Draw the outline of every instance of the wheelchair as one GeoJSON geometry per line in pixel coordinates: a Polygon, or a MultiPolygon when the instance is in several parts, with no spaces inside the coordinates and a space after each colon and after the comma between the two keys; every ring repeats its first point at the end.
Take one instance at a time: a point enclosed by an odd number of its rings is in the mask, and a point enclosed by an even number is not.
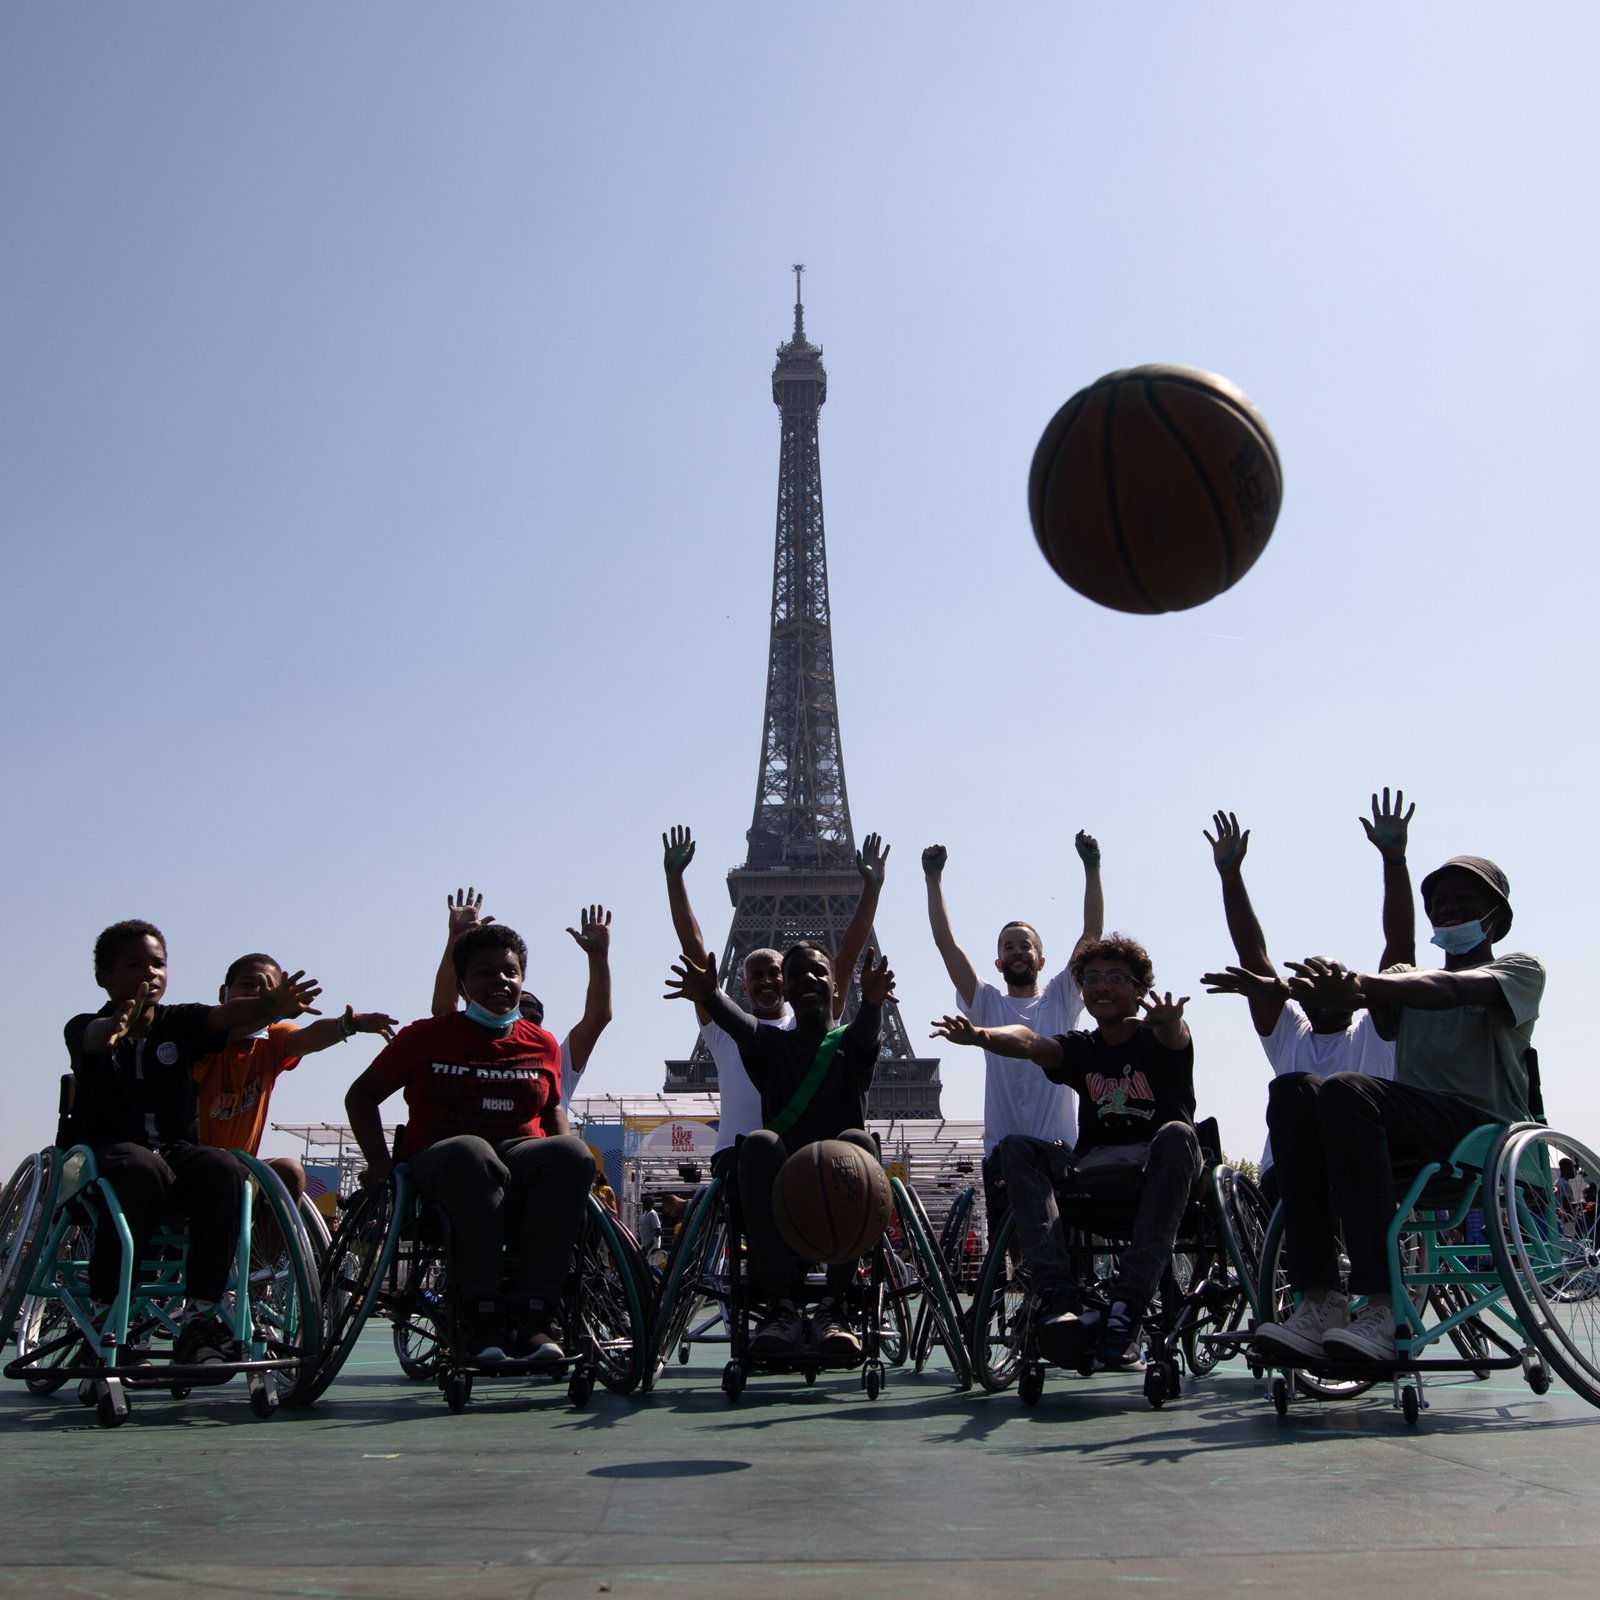
{"type": "MultiPolygon", "coordinates": [[[[1321,1361],[1272,1368],[1268,1391],[1279,1417],[1288,1415],[1291,1393],[1312,1383],[1370,1386],[1387,1378],[1392,1382],[1393,1404],[1412,1426],[1428,1406],[1424,1384],[1431,1373],[1473,1374],[1519,1370],[1535,1395],[1549,1391],[1553,1373],[1590,1404],[1600,1407],[1600,1238],[1593,1213],[1579,1216],[1557,1201],[1556,1178],[1562,1158],[1572,1159],[1582,1173],[1600,1173],[1600,1156],[1540,1122],[1482,1125],[1463,1138],[1445,1159],[1396,1170],[1396,1187],[1404,1190],[1388,1229],[1387,1244],[1396,1329],[1396,1356],[1392,1363],[1321,1361]],[[1482,1231],[1470,1226],[1476,1213],[1482,1217],[1482,1231]]],[[[1270,1282],[1282,1279],[1284,1228],[1281,1206],[1274,1216],[1263,1248],[1263,1273],[1270,1282]]],[[[1286,1316],[1293,1297],[1283,1293],[1273,1313],[1286,1316]]]]}
{"type": "MultiPolygon", "coordinates": [[[[186,1221],[175,1211],[161,1220],[143,1260],[133,1261],[132,1236],[112,1184],[99,1174],[92,1150],[82,1145],[56,1145],[24,1160],[0,1196],[0,1330],[16,1329],[17,1351],[2,1371],[41,1397],[76,1379],[80,1402],[95,1409],[101,1426],[118,1427],[131,1416],[133,1390],[165,1388],[180,1400],[198,1387],[245,1375],[252,1413],[269,1418],[280,1405],[305,1406],[321,1346],[322,1316],[311,1245],[303,1221],[275,1173],[244,1151],[232,1153],[246,1170],[236,1254],[219,1314],[234,1334],[235,1360],[190,1366],[157,1358],[155,1344],[176,1339],[185,1299],[186,1221]],[[122,1247],[118,1292],[97,1320],[89,1292],[88,1261],[94,1235],[104,1228],[118,1233],[122,1247]],[[272,1219],[276,1260],[251,1255],[252,1224],[262,1211],[272,1219]]],[[[70,1082],[64,1089],[64,1111],[70,1111],[70,1082]]]]}
{"type": "Polygon", "coordinates": [[[369,1318],[387,1318],[402,1371],[411,1379],[434,1382],[452,1413],[465,1409],[477,1380],[566,1381],[568,1399],[575,1408],[587,1406],[597,1380],[613,1393],[628,1394],[640,1384],[648,1335],[649,1275],[632,1235],[590,1194],[586,1204],[571,1268],[556,1312],[565,1356],[558,1362],[508,1361],[478,1365],[465,1360],[457,1347],[455,1302],[449,1286],[450,1226],[442,1208],[423,1202],[403,1162],[385,1183],[354,1195],[332,1236],[321,1279],[324,1331],[322,1356],[311,1382],[313,1399],[325,1392],[352,1352],[369,1318]]]}
{"type": "Polygon", "coordinates": [[[717,1175],[695,1193],[681,1223],[661,1285],[644,1373],[644,1389],[653,1390],[675,1353],[686,1364],[691,1343],[727,1341],[730,1353],[722,1374],[722,1390],[730,1401],[739,1401],[752,1374],[798,1375],[810,1386],[823,1371],[860,1371],[860,1386],[872,1401],[883,1391],[887,1368],[917,1356],[917,1370],[922,1370],[936,1341],[944,1348],[961,1390],[972,1388],[971,1362],[960,1318],[957,1284],[938,1246],[921,1199],[896,1176],[889,1179],[895,1217],[911,1260],[906,1261],[882,1239],[861,1262],[845,1295],[846,1312],[860,1342],[859,1353],[836,1357],[810,1348],[765,1355],[749,1350],[752,1326],[761,1307],[744,1244],[737,1181],[717,1175]]]}
{"type": "MultiPolygon", "coordinates": [[[[1154,1409],[1181,1394],[1184,1375],[1203,1376],[1248,1344],[1259,1310],[1261,1255],[1269,1215],[1255,1183],[1222,1161],[1216,1121],[1209,1119],[1195,1125],[1205,1164],[1180,1222],[1173,1253],[1145,1317],[1144,1397],[1154,1409]]],[[[973,1365],[979,1383],[992,1393],[1016,1386],[1023,1405],[1035,1406],[1043,1395],[1047,1362],[1033,1333],[1038,1301],[1016,1238],[1015,1217],[1009,1210],[993,1233],[982,1267],[970,1319],[973,1365]]],[[[1078,1279],[1089,1302],[1102,1297],[1114,1273],[1116,1244],[1129,1236],[1143,1176],[1075,1174],[1071,1190],[1057,1195],[1061,1224],[1079,1264],[1078,1279]]],[[[1092,1351],[1086,1350],[1074,1370],[1086,1378],[1095,1372],[1092,1351]]]]}

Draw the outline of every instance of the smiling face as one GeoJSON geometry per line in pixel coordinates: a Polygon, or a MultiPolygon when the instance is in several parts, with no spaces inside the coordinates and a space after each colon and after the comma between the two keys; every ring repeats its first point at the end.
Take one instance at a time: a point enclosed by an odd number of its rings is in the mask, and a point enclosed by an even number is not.
{"type": "Polygon", "coordinates": [[[750,953],[744,962],[743,973],[746,994],[751,1003],[753,1014],[760,1018],[776,1018],[782,1014],[785,998],[783,969],[776,950],[762,949],[750,953]]]}
{"type": "Polygon", "coordinates": [[[459,990],[464,997],[499,1017],[518,1009],[522,990],[523,966],[517,951],[506,946],[485,946],[471,952],[459,979],[459,990]]]}
{"type": "Polygon", "coordinates": [[[1130,966],[1125,961],[1109,958],[1097,958],[1081,972],[1080,982],[1086,1011],[1099,1023],[1118,1022],[1138,1015],[1137,1002],[1145,991],[1130,966]]]}
{"type": "Polygon", "coordinates": [[[1025,923],[1010,923],[1000,932],[995,965],[1010,989],[1027,991],[1034,987],[1045,960],[1041,941],[1036,931],[1025,923]]]}
{"type": "Polygon", "coordinates": [[[153,1006],[164,995],[167,973],[167,958],[165,946],[159,938],[147,933],[127,938],[117,945],[107,966],[96,971],[96,980],[114,1002],[120,1003],[134,997],[142,984],[148,984],[147,1006],[153,1006]]]}
{"type": "Polygon", "coordinates": [[[1434,928],[1455,926],[1476,920],[1483,925],[1486,938],[1491,940],[1498,936],[1498,925],[1503,914],[1503,903],[1490,887],[1474,873],[1458,867],[1447,867],[1430,877],[1424,908],[1434,928]]]}
{"type": "Polygon", "coordinates": [[[783,964],[783,988],[798,1022],[826,1021],[831,1014],[833,994],[833,979],[831,963],[819,952],[803,948],[789,950],[783,964]]]}

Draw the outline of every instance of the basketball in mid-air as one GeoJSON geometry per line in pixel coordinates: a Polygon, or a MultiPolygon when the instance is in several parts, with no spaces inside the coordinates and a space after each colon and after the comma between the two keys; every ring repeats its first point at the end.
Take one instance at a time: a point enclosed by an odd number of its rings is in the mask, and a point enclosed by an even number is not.
{"type": "Polygon", "coordinates": [[[812,1143],[793,1153],[780,1170],[773,1187],[774,1216],[781,1235],[798,1256],[807,1261],[827,1263],[852,1262],[873,1249],[887,1229],[892,1201],[890,1185],[881,1165],[862,1147],[838,1139],[812,1143]]]}
{"type": "Polygon", "coordinates": [[[1049,422],[1034,454],[1029,483],[1030,516],[1038,543],[1057,574],[1075,590],[1102,605],[1125,612],[1157,613],[1199,606],[1234,585],[1258,559],[1273,530],[1283,495],[1278,452],[1265,420],[1246,394],[1222,376],[1184,367],[1149,365],[1111,373],[1073,395],[1049,422]]]}

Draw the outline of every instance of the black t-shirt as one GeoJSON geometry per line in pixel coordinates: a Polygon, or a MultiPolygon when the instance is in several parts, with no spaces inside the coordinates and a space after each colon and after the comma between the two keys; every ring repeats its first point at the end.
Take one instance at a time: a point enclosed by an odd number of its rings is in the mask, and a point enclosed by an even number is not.
{"type": "Polygon", "coordinates": [[[1192,1037],[1178,1051],[1162,1047],[1150,1029],[1140,1028],[1122,1044],[1108,1045],[1099,1030],[1079,1031],[1056,1037],[1065,1057],[1060,1067],[1044,1069],[1049,1079],[1072,1087],[1079,1095],[1079,1135],[1075,1150],[1080,1154],[1098,1146],[1149,1142],[1164,1123],[1175,1121],[1193,1124],[1194,1103],[1192,1037]]]}
{"type": "Polygon", "coordinates": [[[98,1013],[75,1015],[63,1030],[76,1083],[70,1132],[74,1140],[93,1146],[129,1142],[156,1149],[176,1143],[198,1143],[198,1095],[192,1072],[197,1061],[225,1049],[228,1034],[212,1032],[208,1020],[212,1007],[202,1004],[158,1005],[147,1036],[122,1040],[109,1055],[90,1055],[83,1050],[83,1036],[91,1021],[112,1016],[117,1008],[109,1001],[98,1013]]]}
{"type": "MultiPolygon", "coordinates": [[[[882,1008],[863,1002],[844,1034],[820,1084],[800,1117],[781,1137],[791,1153],[814,1141],[836,1138],[842,1131],[866,1127],[866,1097],[877,1064],[882,1008]]],[[[811,1070],[822,1040],[816,1036],[801,1038],[794,1030],[763,1026],[730,1002],[726,1008],[733,1016],[713,1009],[713,1019],[734,1038],[749,1078],[760,1094],[763,1122],[768,1125],[783,1111],[811,1070]]]]}

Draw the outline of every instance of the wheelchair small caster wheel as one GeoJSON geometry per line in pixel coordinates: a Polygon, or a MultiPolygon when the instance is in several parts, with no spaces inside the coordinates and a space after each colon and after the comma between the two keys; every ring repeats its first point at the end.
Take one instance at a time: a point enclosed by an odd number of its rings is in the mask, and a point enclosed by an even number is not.
{"type": "Polygon", "coordinates": [[[249,1399],[251,1411],[256,1418],[264,1420],[273,1416],[277,1408],[277,1396],[264,1384],[251,1389],[249,1399]]]}
{"type": "Polygon", "coordinates": [[[725,1366],[722,1378],[722,1388],[725,1395],[732,1402],[738,1401],[745,1387],[745,1374],[741,1365],[736,1362],[730,1362],[725,1366]]]}
{"type": "Polygon", "coordinates": [[[686,1341],[681,1343],[678,1349],[678,1361],[680,1365],[687,1365],[690,1358],[690,1344],[686,1341]]]}
{"type": "Polygon", "coordinates": [[[570,1377],[567,1391],[569,1401],[575,1409],[584,1409],[588,1404],[593,1392],[593,1380],[583,1371],[574,1371],[570,1377]]]}
{"type": "Polygon", "coordinates": [[[877,1364],[867,1366],[864,1375],[864,1385],[869,1401],[875,1401],[881,1392],[883,1379],[881,1371],[877,1364]]]}
{"type": "Polygon", "coordinates": [[[100,1426],[106,1428],[115,1428],[125,1422],[131,1413],[131,1403],[126,1395],[115,1395],[108,1392],[100,1396],[96,1403],[97,1418],[100,1426]]]}
{"type": "Polygon", "coordinates": [[[1019,1398],[1024,1405],[1031,1407],[1037,1404],[1042,1395],[1044,1386],[1044,1377],[1042,1369],[1034,1365],[1028,1365],[1020,1374],[1018,1386],[1019,1398]]]}
{"type": "Polygon", "coordinates": [[[94,1408],[97,1404],[96,1383],[91,1379],[83,1379],[78,1386],[77,1395],[80,1405],[87,1408],[94,1408]]]}
{"type": "Polygon", "coordinates": [[[807,1385],[814,1385],[817,1379],[817,1369],[814,1367],[805,1367],[803,1375],[807,1385]]]}
{"type": "Polygon", "coordinates": [[[1281,1418],[1288,1416],[1290,1393],[1288,1379],[1280,1373],[1273,1378],[1270,1391],[1273,1406],[1277,1415],[1281,1418]]]}
{"type": "Polygon", "coordinates": [[[1549,1391],[1551,1380],[1548,1369],[1541,1363],[1531,1368],[1527,1375],[1527,1380],[1530,1388],[1535,1395],[1542,1395],[1549,1391]]]}
{"type": "Polygon", "coordinates": [[[442,1380],[441,1386],[447,1406],[452,1413],[459,1413],[464,1410],[470,1396],[471,1386],[470,1378],[463,1374],[450,1374],[442,1380]]]}
{"type": "Polygon", "coordinates": [[[1407,1425],[1414,1426],[1418,1423],[1420,1412],[1420,1402],[1417,1388],[1408,1384],[1401,1391],[1401,1406],[1403,1418],[1407,1425]]]}
{"type": "Polygon", "coordinates": [[[1152,1363],[1147,1368],[1144,1379],[1144,1396],[1152,1409],[1160,1409],[1173,1391],[1169,1387],[1167,1374],[1164,1366],[1159,1363],[1152,1363]]]}

